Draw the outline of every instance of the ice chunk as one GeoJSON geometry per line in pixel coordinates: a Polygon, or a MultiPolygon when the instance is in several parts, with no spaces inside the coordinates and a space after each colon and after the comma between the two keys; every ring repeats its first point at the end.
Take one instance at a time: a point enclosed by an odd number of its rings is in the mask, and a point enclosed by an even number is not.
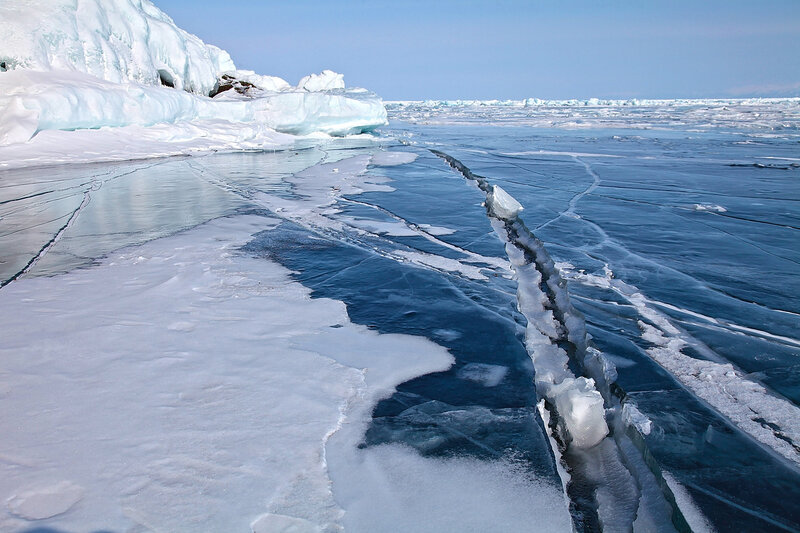
{"type": "Polygon", "coordinates": [[[491,191],[487,196],[487,205],[494,216],[503,219],[512,219],[516,217],[523,208],[519,202],[500,187],[494,184],[491,191]]]}
{"type": "Polygon", "coordinates": [[[608,433],[608,428],[605,418],[605,411],[602,397],[594,386],[594,380],[581,377],[576,378],[567,378],[560,383],[550,387],[550,395],[555,401],[557,411],[564,422],[575,446],[582,448],[589,448],[599,443],[608,433]]]}
{"type": "Polygon", "coordinates": [[[386,123],[386,112],[379,97],[362,91],[340,94],[297,92],[265,93],[262,97],[245,100],[224,100],[212,99],[166,88],[132,84],[116,84],[89,75],[76,72],[39,72],[19,70],[0,74],[0,145],[27,141],[37,132],[45,130],[73,130],[85,128],[148,126],[163,123],[196,122],[207,120],[228,121],[230,134],[236,134],[240,123],[264,126],[280,132],[302,135],[317,132],[340,135],[367,131],[386,123]]]}
{"type": "Polygon", "coordinates": [[[345,89],[343,75],[329,70],[325,70],[319,74],[311,74],[302,78],[296,88],[311,92],[326,91],[336,89],[345,89]]]}
{"type": "Polygon", "coordinates": [[[645,415],[639,411],[635,404],[629,401],[623,405],[623,416],[627,424],[635,427],[644,435],[649,435],[652,428],[652,421],[645,415]]]}

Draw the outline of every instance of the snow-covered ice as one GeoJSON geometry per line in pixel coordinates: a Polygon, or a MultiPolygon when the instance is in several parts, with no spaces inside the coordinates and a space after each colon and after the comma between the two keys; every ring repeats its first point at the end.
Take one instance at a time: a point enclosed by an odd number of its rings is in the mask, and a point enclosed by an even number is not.
{"type": "Polygon", "coordinates": [[[378,334],[350,323],[342,303],[309,297],[309,291],[291,280],[283,267],[235,252],[253,232],[268,229],[275,221],[253,216],[222,219],[179,235],[115,253],[97,267],[60,276],[19,281],[3,289],[0,298],[3,344],[0,359],[4,412],[0,490],[8,512],[0,520],[4,531],[16,531],[59,514],[58,525],[72,530],[127,529],[135,524],[155,530],[181,531],[247,529],[252,521],[267,512],[309,521],[321,530],[330,530],[342,517],[330,491],[324,443],[345,421],[355,427],[348,438],[359,439],[372,404],[392,391],[395,385],[418,374],[448,368],[451,358],[445,350],[421,338],[378,334]]]}
{"type": "Polygon", "coordinates": [[[396,139],[366,134],[386,124],[387,110],[378,95],[345,84],[343,75],[326,69],[296,82],[237,68],[228,53],[182,30],[149,0],[7,0],[0,5],[0,246],[0,401],[0,529],[306,532],[605,530],[724,530],[733,520],[755,530],[767,524],[796,529],[796,503],[771,499],[770,490],[796,494],[799,436],[796,377],[796,304],[790,299],[797,259],[792,192],[800,98],[724,100],[561,100],[388,102],[396,139]],[[201,156],[140,163],[128,161],[174,155],[201,156]],[[118,162],[73,168],[68,163],[118,162]]]}
{"type": "Polygon", "coordinates": [[[0,7],[0,17],[3,21],[3,34],[0,58],[4,70],[67,71],[84,73],[115,83],[131,82],[150,86],[168,83],[176,88],[207,95],[216,84],[219,73],[236,69],[228,53],[199,39],[176,26],[172,20],[149,0],[118,0],[111,2],[96,0],[6,0],[0,7]]]}
{"type": "Polygon", "coordinates": [[[386,123],[386,112],[380,98],[364,89],[346,89],[342,75],[328,70],[302,78],[296,87],[277,77],[238,70],[227,53],[178,28],[171,19],[148,0],[115,2],[54,0],[10,1],[0,7],[5,32],[0,60],[0,164],[3,168],[68,162],[118,160],[120,143],[129,147],[129,157],[152,157],[212,150],[263,149],[292,144],[298,135],[348,135],[369,131],[386,123]],[[224,83],[231,83],[235,89],[219,92],[224,83]]]}

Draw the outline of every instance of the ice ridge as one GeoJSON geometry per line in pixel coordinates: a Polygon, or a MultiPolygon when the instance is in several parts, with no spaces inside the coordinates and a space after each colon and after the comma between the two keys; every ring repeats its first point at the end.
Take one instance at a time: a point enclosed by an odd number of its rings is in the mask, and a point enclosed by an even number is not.
{"type": "Polygon", "coordinates": [[[627,529],[635,521],[649,521],[660,530],[688,531],[689,527],[669,488],[647,452],[640,431],[648,426],[633,406],[624,409],[624,393],[616,383],[616,368],[588,339],[583,317],[571,305],[565,282],[541,241],[529,231],[519,216],[522,206],[502,189],[489,183],[487,178],[475,174],[459,160],[438,150],[431,150],[479,188],[486,196],[486,208],[495,231],[506,244],[506,251],[518,281],[517,294],[519,311],[526,317],[525,344],[534,365],[536,390],[542,400],[541,410],[555,444],[554,455],[564,466],[563,479],[575,528],[579,531],[627,529]]]}
{"type": "Polygon", "coordinates": [[[171,19],[148,0],[6,0],[0,6],[3,29],[0,70],[0,166],[25,166],[80,161],[114,160],[121,144],[132,157],[150,157],[206,150],[264,149],[293,143],[293,138],[279,135],[347,135],[368,132],[386,123],[386,110],[379,97],[361,88],[346,88],[342,75],[328,70],[304,77],[296,87],[279,78],[237,69],[228,53],[177,27],[171,19]]]}

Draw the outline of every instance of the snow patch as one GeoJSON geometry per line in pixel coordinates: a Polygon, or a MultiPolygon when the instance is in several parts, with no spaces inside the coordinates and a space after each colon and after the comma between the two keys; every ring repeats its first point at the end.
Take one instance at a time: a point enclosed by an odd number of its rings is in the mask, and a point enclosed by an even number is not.
{"type": "Polygon", "coordinates": [[[310,521],[294,517],[278,514],[268,513],[255,520],[251,526],[252,533],[322,533],[322,529],[310,521]]]}
{"type": "Polygon", "coordinates": [[[721,213],[727,212],[727,209],[719,205],[711,204],[693,204],[692,208],[697,211],[703,211],[721,213]]]}
{"type": "Polygon", "coordinates": [[[68,481],[63,481],[49,485],[44,485],[22,491],[8,499],[7,506],[11,513],[26,520],[39,520],[53,517],[67,512],[82,499],[84,493],[83,488],[68,481]]]}
{"type": "Polygon", "coordinates": [[[378,166],[393,166],[411,163],[417,159],[418,155],[411,152],[398,152],[382,151],[373,155],[371,162],[371,164],[378,166]]]}
{"type": "Polygon", "coordinates": [[[375,402],[392,393],[396,384],[428,372],[446,370],[453,362],[446,350],[420,337],[381,334],[349,322],[344,303],[314,298],[279,265],[236,252],[254,233],[272,228],[277,221],[256,215],[216,220],[184,233],[113,253],[97,266],[58,276],[21,279],[0,291],[0,384],[5,414],[0,421],[0,457],[16,457],[16,463],[0,462],[0,494],[10,512],[0,516],[0,530],[26,530],[25,520],[59,515],[57,528],[72,531],[151,529],[161,531],[197,531],[274,530],[276,526],[337,531],[342,513],[331,493],[326,442],[344,427],[350,428],[340,444],[347,453],[355,452],[375,402]],[[29,487],[43,478],[70,479],[69,483],[29,487]]]}
{"type": "Polygon", "coordinates": [[[337,499],[347,511],[343,518],[344,530],[351,532],[497,532],[528,531],[532,529],[531,517],[537,517],[533,530],[551,532],[572,530],[571,521],[561,488],[534,478],[510,461],[485,461],[455,457],[446,459],[422,457],[414,451],[399,445],[385,445],[365,449],[348,461],[331,463],[331,474],[337,499]]]}

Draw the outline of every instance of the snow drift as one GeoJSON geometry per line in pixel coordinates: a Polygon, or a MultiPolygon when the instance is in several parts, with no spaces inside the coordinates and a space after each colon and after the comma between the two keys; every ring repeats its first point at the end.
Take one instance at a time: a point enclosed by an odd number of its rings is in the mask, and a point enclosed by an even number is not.
{"type": "MultiPolygon", "coordinates": [[[[178,28],[171,19],[147,0],[9,0],[0,5],[4,34],[0,42],[0,160],[30,160],[29,152],[37,152],[35,135],[41,131],[110,128],[190,123],[197,126],[194,140],[205,146],[209,137],[220,136],[220,121],[228,122],[225,138],[238,137],[237,129],[246,124],[293,135],[323,134],[344,135],[366,132],[386,123],[386,111],[379,97],[363,89],[346,89],[342,75],[329,71],[304,77],[295,88],[283,79],[238,70],[227,53],[178,28]],[[5,146],[29,143],[28,148],[4,150],[5,146]],[[207,131],[202,125],[213,120],[216,127],[207,131]]],[[[103,138],[96,138],[92,153],[103,152],[103,138]]],[[[72,135],[59,140],[69,152],[72,135]]],[[[259,136],[267,143],[278,136],[259,136]]]]}
{"type": "Polygon", "coordinates": [[[0,17],[3,21],[4,33],[0,47],[0,62],[6,63],[6,69],[27,69],[43,71],[59,70],[78,71],[115,83],[132,82],[148,85],[166,84],[200,94],[208,94],[216,84],[218,73],[234,70],[235,66],[227,52],[203,42],[197,37],[177,27],[171,19],[148,0],[5,0],[0,7],[0,17]]]}

